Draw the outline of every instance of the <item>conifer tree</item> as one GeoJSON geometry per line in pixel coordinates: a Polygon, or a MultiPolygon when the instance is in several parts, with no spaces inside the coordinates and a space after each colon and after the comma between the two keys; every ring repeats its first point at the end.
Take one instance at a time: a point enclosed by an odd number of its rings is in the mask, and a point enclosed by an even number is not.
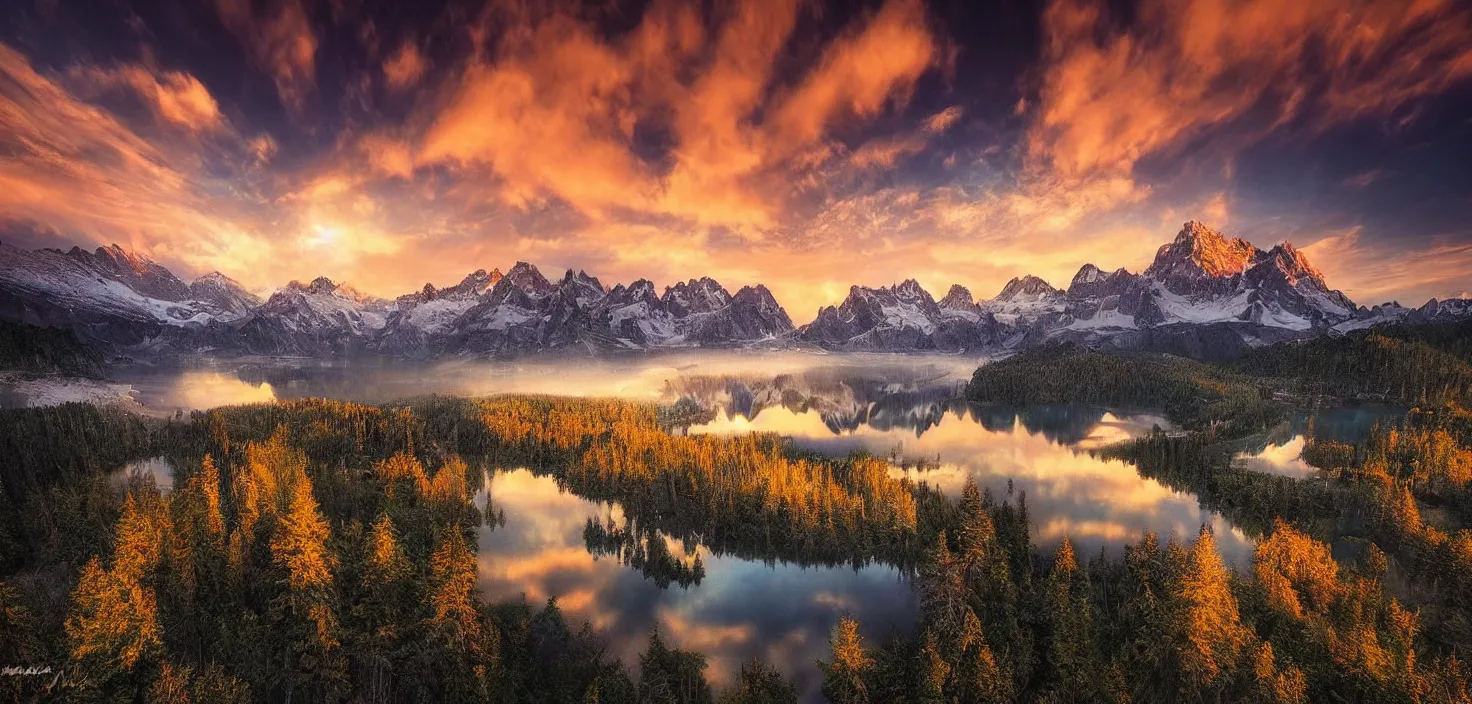
{"type": "Polygon", "coordinates": [[[285,514],[280,519],[271,540],[270,550],[277,577],[278,592],[272,603],[268,620],[278,629],[282,685],[286,699],[290,700],[298,686],[308,686],[323,695],[337,690],[343,677],[333,571],[337,567],[336,559],[328,547],[330,528],[320,513],[309,482],[304,477],[293,486],[293,497],[285,514]]]}
{"type": "Polygon", "coordinates": [[[1271,643],[1262,642],[1253,657],[1253,670],[1255,679],[1252,699],[1263,704],[1301,704],[1307,701],[1306,686],[1303,673],[1297,668],[1292,666],[1282,666],[1277,662],[1271,643]]]}
{"type": "Polygon", "coordinates": [[[858,629],[858,622],[846,615],[841,617],[830,638],[831,662],[817,662],[823,674],[822,694],[833,704],[864,704],[870,701],[867,679],[874,666],[874,661],[864,647],[858,629]]]}
{"type": "Polygon", "coordinates": [[[83,569],[72,597],[72,609],[65,626],[70,646],[70,654],[77,682],[84,686],[121,690],[128,687],[127,679],[137,666],[158,656],[163,648],[162,631],[158,621],[158,608],[154,591],[140,583],[137,575],[128,569],[103,569],[100,559],[94,557],[83,569]]]}
{"type": "Polygon", "coordinates": [[[435,685],[441,689],[441,698],[460,699],[485,696],[497,658],[495,633],[482,627],[476,580],[476,561],[459,526],[444,529],[440,544],[431,557],[428,584],[427,602],[429,613],[425,625],[432,648],[427,652],[429,671],[439,673],[435,685]]]}
{"type": "Polygon", "coordinates": [[[996,704],[1012,701],[1014,688],[1011,680],[1011,676],[997,660],[987,641],[980,622],[975,613],[968,609],[965,616],[960,647],[961,660],[953,677],[957,682],[958,700],[983,704],[996,704]]]}
{"type": "Polygon", "coordinates": [[[1175,596],[1180,605],[1180,612],[1174,624],[1173,638],[1180,668],[1186,687],[1195,692],[1201,692],[1221,683],[1236,667],[1252,635],[1240,620],[1237,601],[1231,590],[1229,574],[1216,549],[1214,536],[1204,524],[1195,543],[1187,554],[1175,584],[1175,596]]]}
{"type": "Polygon", "coordinates": [[[797,704],[799,695],[794,685],[786,680],[778,670],[762,661],[760,657],[755,657],[741,665],[736,683],[719,698],[720,704],[797,704]]]}
{"type": "Polygon", "coordinates": [[[404,603],[409,598],[407,582],[410,576],[411,566],[398,539],[396,530],[387,512],[381,513],[365,537],[361,578],[361,600],[352,608],[359,631],[358,657],[366,666],[367,674],[362,683],[367,690],[369,701],[387,701],[389,694],[395,652],[403,635],[400,631],[405,612],[404,603]]]}
{"type": "Polygon", "coordinates": [[[1097,680],[1098,668],[1093,659],[1092,609],[1071,542],[1065,536],[1056,553],[1054,563],[1045,585],[1045,599],[1050,628],[1048,643],[1048,667],[1056,673],[1055,690],[1068,696],[1088,698],[1097,680]]]}
{"type": "Polygon", "coordinates": [[[638,686],[638,700],[650,704],[710,704],[714,701],[711,690],[703,674],[707,664],[704,656],[700,654],[666,647],[657,630],[651,634],[649,648],[640,656],[640,680],[638,686]]]}
{"type": "Polygon", "coordinates": [[[129,492],[117,525],[112,566],[107,570],[96,556],[84,567],[72,598],[72,610],[65,624],[72,660],[84,686],[120,687],[140,664],[160,656],[163,645],[156,592],[152,584],[155,570],[158,566],[166,523],[162,515],[164,508],[156,494],[136,494],[129,492]]]}
{"type": "Polygon", "coordinates": [[[916,681],[914,693],[916,704],[943,704],[946,700],[946,686],[950,676],[951,668],[942,652],[937,638],[932,631],[927,630],[921,640],[921,646],[915,658],[916,681]]]}

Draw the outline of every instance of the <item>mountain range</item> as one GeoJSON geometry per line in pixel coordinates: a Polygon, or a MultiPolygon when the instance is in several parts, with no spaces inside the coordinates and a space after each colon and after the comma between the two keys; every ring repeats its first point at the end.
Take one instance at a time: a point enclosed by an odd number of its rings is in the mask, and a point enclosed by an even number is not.
{"type": "Polygon", "coordinates": [[[1395,322],[1424,322],[1472,317],[1472,299],[1432,300],[1416,309],[1393,303],[1366,308],[1330,287],[1303,254],[1286,241],[1266,251],[1193,221],[1186,223],[1143,272],[1105,271],[1085,263],[1064,290],[1032,275],[1013,279],[993,298],[977,300],[967,288],[954,284],[939,301],[913,279],[888,287],[853,286],[842,304],[821,308],[811,323],[798,327],[766,287],[759,284],[732,293],[712,278],[691,279],[662,289],[645,279],[609,287],[581,270],[548,280],[534,265],[520,261],[505,272],[480,269],[444,289],[431,285],[389,301],[324,278],[287,284],[264,301],[218,271],[185,283],[160,264],[119,247],[26,250],[0,243],[0,318],[73,330],[83,339],[125,355],[246,354],[334,357],[377,355],[415,359],[455,356],[506,357],[553,352],[597,354],[616,351],[711,347],[801,347],[851,351],[991,353],[1047,341],[1068,340],[1090,345],[1166,351],[1201,358],[1227,358],[1248,347],[1395,322]]]}

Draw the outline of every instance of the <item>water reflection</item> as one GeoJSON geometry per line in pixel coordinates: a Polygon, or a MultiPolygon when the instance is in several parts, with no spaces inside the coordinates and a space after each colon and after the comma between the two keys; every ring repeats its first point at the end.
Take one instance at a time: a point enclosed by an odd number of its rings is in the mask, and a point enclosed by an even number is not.
{"type": "MultiPolygon", "coordinates": [[[[514,392],[680,401],[715,412],[685,431],[699,433],[779,432],[807,450],[841,455],[860,450],[894,459],[896,474],[907,472],[955,496],[969,476],[1002,499],[1025,491],[1035,540],[1045,552],[1067,534],[1084,556],[1103,548],[1115,552],[1147,531],[1190,538],[1204,522],[1214,526],[1223,555],[1240,567],[1250,559],[1251,543],[1218,516],[1201,508],[1196,498],[1143,477],[1128,463],[1098,459],[1088,451],[1171,425],[1158,415],[1067,405],[1018,408],[968,407],[958,393],[977,363],[970,359],[728,353],[559,363],[545,360],[520,363],[458,362],[428,366],[210,363],[184,370],[138,368],[124,372],[146,406],[166,412],[276,399],[324,397],[373,403],[432,393],[478,396],[514,392]]],[[[713,681],[729,681],[741,662],[757,654],[778,665],[815,701],[820,678],[813,661],[826,655],[827,634],[842,612],[855,614],[867,636],[880,641],[893,629],[910,632],[915,618],[915,598],[897,570],[883,566],[821,568],[747,560],[662,538],[664,550],[647,551],[690,566],[698,555],[702,574],[675,571],[662,589],[660,575],[628,558],[608,535],[588,537],[589,520],[623,525],[622,510],[561,492],[552,479],[519,470],[495,472],[477,500],[505,513],[505,524],[480,530],[479,579],[488,600],[526,598],[536,604],[554,596],[573,622],[587,620],[606,635],[614,653],[633,666],[656,625],[673,643],[709,654],[713,681]]],[[[148,469],[162,486],[173,481],[165,463],[148,469]]],[[[1352,427],[1359,419],[1330,419],[1328,425],[1352,427]]]]}
{"type": "Polygon", "coordinates": [[[1396,424],[1404,417],[1405,409],[1378,405],[1367,405],[1329,409],[1316,412],[1295,414],[1290,421],[1266,434],[1261,442],[1236,454],[1233,459],[1234,466],[1246,469],[1301,478],[1315,475],[1318,471],[1301,458],[1312,425],[1312,435],[1319,439],[1357,444],[1366,440],[1375,426],[1396,424]]]}
{"type": "MultiPolygon", "coordinates": [[[[895,628],[910,630],[918,608],[910,588],[895,569],[876,565],[859,569],[802,567],[789,564],[770,565],[731,557],[716,557],[701,546],[692,546],[704,565],[705,575],[699,586],[662,588],[613,557],[591,555],[583,537],[588,520],[623,520],[618,506],[591,502],[561,491],[552,479],[522,469],[494,473],[476,500],[482,509],[487,502],[505,514],[505,525],[482,528],[479,538],[479,577],[484,594],[492,601],[525,597],[535,605],[554,596],[573,622],[587,620],[606,634],[615,655],[634,668],[655,626],[670,642],[708,654],[712,682],[729,682],[743,661],[757,654],[782,669],[805,693],[805,700],[817,701],[820,676],[813,661],[827,655],[827,635],[841,613],[851,613],[860,620],[866,636],[879,639],[895,628]]],[[[667,548],[678,557],[694,557],[679,542],[667,541],[667,548]]]]}
{"type": "Polygon", "coordinates": [[[968,378],[979,362],[974,358],[719,351],[588,359],[564,360],[542,358],[517,361],[458,360],[429,364],[380,361],[330,362],[291,359],[199,360],[182,367],[136,365],[110,370],[113,380],[133,385],[140,404],[167,412],[187,411],[237,404],[316,397],[371,403],[382,403],[429,394],[484,396],[506,393],[526,393],[658,400],[668,395],[667,383],[685,377],[765,376],[800,375],[819,367],[834,378],[862,376],[887,384],[914,378],[949,379],[948,390],[968,378]]]}
{"type": "Polygon", "coordinates": [[[1255,451],[1238,453],[1233,460],[1234,465],[1245,469],[1300,478],[1311,476],[1317,471],[1301,458],[1307,439],[1302,435],[1294,435],[1287,441],[1280,443],[1269,443],[1264,447],[1255,451]]]}
{"type": "Polygon", "coordinates": [[[992,408],[979,413],[956,409],[919,436],[906,429],[886,429],[866,424],[836,435],[819,414],[768,407],[753,418],[720,414],[712,423],[691,427],[690,432],[739,433],[753,430],[775,432],[792,438],[799,447],[836,455],[860,450],[901,459],[899,463],[926,465],[925,471],[894,469],[936,486],[955,497],[969,476],[1001,498],[1025,490],[1035,539],[1045,550],[1067,535],[1084,554],[1105,548],[1115,553],[1148,531],[1191,539],[1204,522],[1213,525],[1223,557],[1235,564],[1246,565],[1251,555],[1251,541],[1215,513],[1201,508],[1195,496],[1171,490],[1153,479],[1142,478],[1131,463],[1099,459],[1085,450],[1139,435],[1157,425],[1170,426],[1163,418],[1147,414],[1119,415],[1102,410],[1060,407],[1019,411],[992,408]]]}
{"type": "Polygon", "coordinates": [[[174,483],[174,469],[172,463],[165,457],[159,456],[129,463],[118,469],[113,471],[108,475],[109,483],[121,491],[125,491],[129,486],[139,482],[151,481],[160,491],[166,493],[172,490],[174,483]]]}

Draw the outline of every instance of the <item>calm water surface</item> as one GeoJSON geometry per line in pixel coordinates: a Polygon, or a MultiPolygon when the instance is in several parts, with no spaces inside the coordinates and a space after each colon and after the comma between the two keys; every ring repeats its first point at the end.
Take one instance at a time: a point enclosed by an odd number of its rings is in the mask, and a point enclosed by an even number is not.
{"type": "MultiPolygon", "coordinates": [[[[814,660],[827,656],[827,633],[845,611],[859,619],[866,637],[881,639],[894,629],[910,630],[917,615],[917,602],[908,584],[893,567],[873,565],[858,569],[796,566],[713,556],[705,547],[695,546],[706,574],[698,586],[683,588],[676,584],[664,589],[612,556],[593,557],[584,542],[584,528],[588,519],[622,518],[617,506],[594,503],[560,491],[553,480],[519,469],[494,473],[477,502],[484,509],[487,493],[495,510],[505,511],[505,525],[482,527],[479,539],[479,576],[483,591],[492,601],[525,597],[536,606],[554,596],[572,624],[586,619],[607,636],[611,651],[627,664],[636,664],[656,626],[666,640],[709,656],[708,674],[713,682],[727,682],[743,662],[757,654],[782,668],[811,699],[816,699],[820,679],[814,660]]],[[[666,539],[672,554],[693,558],[679,542],[666,539]]]]}
{"type": "MultiPolygon", "coordinates": [[[[1223,556],[1242,567],[1250,557],[1251,542],[1219,516],[1200,507],[1195,497],[1141,477],[1129,463],[1102,460],[1089,451],[1171,424],[1153,412],[1082,407],[970,408],[957,395],[978,362],[954,357],[706,354],[591,363],[461,363],[415,368],[296,365],[205,365],[180,371],[137,367],[116,373],[143,406],[161,414],[243,403],[319,396],[374,403],[430,393],[479,396],[510,392],[619,397],[699,406],[709,419],[679,431],[695,433],[779,432],[803,449],[838,455],[860,450],[893,459],[895,475],[907,474],[955,495],[969,476],[1007,501],[1026,497],[1035,540],[1046,552],[1067,534],[1084,556],[1103,549],[1114,554],[1147,531],[1190,539],[1203,523],[1214,527],[1223,556]]],[[[480,529],[479,576],[485,595],[491,600],[526,598],[536,605],[554,596],[574,624],[585,619],[607,635],[611,652],[633,665],[655,627],[672,643],[709,654],[711,680],[727,683],[743,660],[759,654],[795,679],[809,700],[818,699],[819,674],[813,660],[826,656],[826,636],[841,613],[852,613],[874,640],[912,628],[917,606],[909,584],[896,569],[883,565],[828,568],[717,556],[704,547],[665,540],[674,556],[700,556],[706,575],[697,585],[664,587],[615,558],[591,553],[583,537],[587,520],[621,519],[621,509],[562,492],[551,478],[505,467],[491,473],[476,501],[504,514],[506,523],[480,529]]],[[[151,473],[162,487],[173,480],[166,463],[148,460],[128,470],[151,473]]]]}
{"type": "Polygon", "coordinates": [[[1237,453],[1233,460],[1235,466],[1252,470],[1300,478],[1315,475],[1318,470],[1304,462],[1301,456],[1308,438],[1310,421],[1314,438],[1353,443],[1363,442],[1377,424],[1391,425],[1400,421],[1407,411],[1403,408],[1379,405],[1365,405],[1328,409],[1312,414],[1297,414],[1283,427],[1271,433],[1260,446],[1237,453]]]}

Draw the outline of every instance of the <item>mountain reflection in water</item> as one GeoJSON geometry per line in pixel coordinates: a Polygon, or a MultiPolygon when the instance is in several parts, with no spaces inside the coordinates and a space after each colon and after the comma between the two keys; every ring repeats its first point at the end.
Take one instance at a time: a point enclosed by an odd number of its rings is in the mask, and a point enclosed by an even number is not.
{"type": "MultiPolygon", "coordinates": [[[[675,405],[683,422],[674,432],[715,433],[775,432],[805,450],[838,455],[859,451],[893,459],[893,471],[957,496],[969,476],[1002,500],[1019,501],[1024,491],[1034,540],[1045,555],[1067,534],[1083,559],[1102,549],[1115,554],[1147,532],[1190,539],[1204,522],[1213,526],[1223,558],[1242,568],[1250,560],[1251,542],[1217,515],[1201,508],[1196,498],[1140,476],[1131,464],[1097,458],[1089,451],[1171,425],[1157,414],[1069,405],[1016,408],[968,406],[960,393],[978,360],[860,355],[757,355],[732,353],[677,355],[587,363],[451,363],[424,367],[208,364],[193,369],[132,369],[123,373],[147,408],[168,413],[242,402],[317,397],[374,403],[433,393],[466,396],[524,393],[619,397],[675,405]]],[[[820,675],[813,661],[827,655],[827,636],[841,612],[853,613],[867,637],[880,642],[894,629],[907,634],[916,619],[916,600],[900,570],[884,564],[828,567],[779,562],[772,556],[723,554],[656,535],[663,549],[650,549],[646,531],[634,531],[644,542],[624,543],[622,510],[561,491],[554,479],[521,469],[494,470],[477,500],[505,521],[481,528],[478,552],[480,582],[488,601],[525,597],[535,605],[555,596],[573,624],[586,619],[604,634],[612,653],[633,665],[656,625],[669,643],[710,654],[710,679],[728,682],[742,661],[759,654],[795,680],[807,701],[817,701],[820,675]]]]}
{"type": "Polygon", "coordinates": [[[1245,469],[1300,478],[1314,475],[1318,471],[1304,461],[1301,456],[1310,432],[1315,438],[1357,444],[1365,441],[1376,425],[1395,425],[1404,417],[1407,409],[1378,405],[1328,408],[1315,413],[1297,413],[1287,422],[1265,434],[1259,442],[1238,452],[1233,459],[1234,465],[1245,469]]]}
{"type": "Polygon", "coordinates": [[[1093,456],[1088,450],[1137,436],[1157,425],[1168,427],[1166,420],[1152,415],[1120,415],[1097,409],[1058,407],[1017,410],[990,409],[976,414],[963,408],[945,413],[938,422],[918,434],[912,428],[865,425],[837,432],[816,412],[798,412],[785,407],[765,408],[752,417],[732,416],[721,410],[712,422],[688,428],[691,433],[775,432],[791,438],[798,447],[837,456],[860,450],[882,456],[898,456],[903,463],[925,465],[925,470],[892,469],[958,496],[968,476],[1001,498],[1025,493],[1035,541],[1047,552],[1066,534],[1084,556],[1103,548],[1115,553],[1150,530],[1165,539],[1172,535],[1190,539],[1204,522],[1213,525],[1222,555],[1230,562],[1245,566],[1251,555],[1252,543],[1215,513],[1201,508],[1195,496],[1171,490],[1155,480],[1141,477],[1132,464],[1093,456]]]}

